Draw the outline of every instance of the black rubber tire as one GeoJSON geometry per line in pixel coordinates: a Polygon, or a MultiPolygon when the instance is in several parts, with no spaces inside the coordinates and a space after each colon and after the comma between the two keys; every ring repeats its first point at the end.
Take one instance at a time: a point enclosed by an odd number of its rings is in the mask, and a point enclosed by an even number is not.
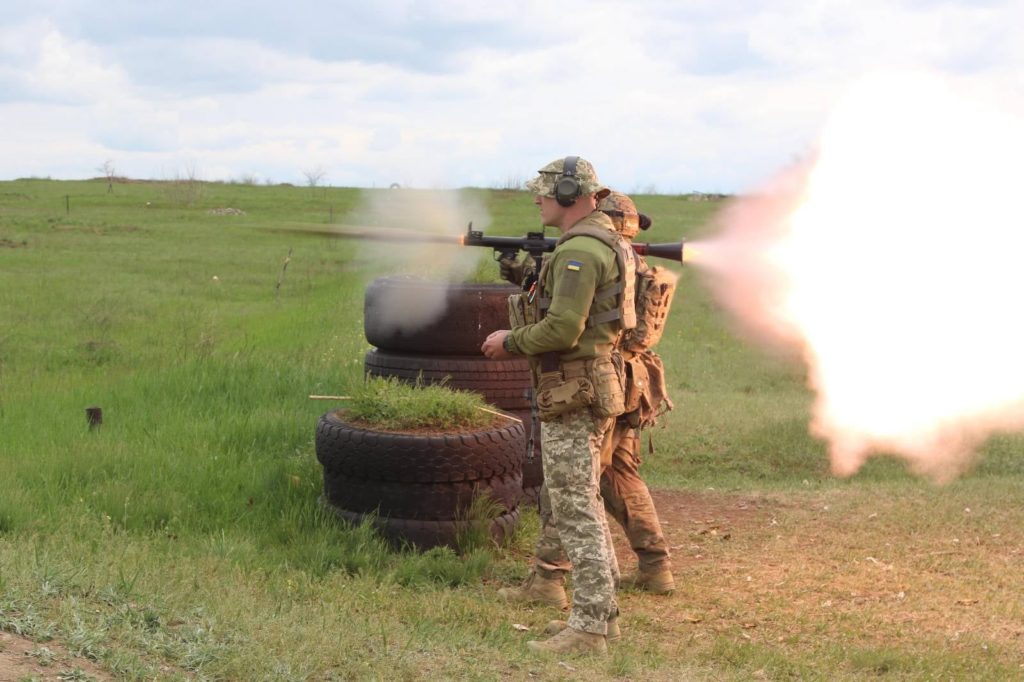
{"type": "Polygon", "coordinates": [[[492,331],[509,328],[507,300],[509,295],[520,292],[517,286],[505,284],[446,283],[405,276],[388,276],[376,279],[367,288],[364,300],[364,329],[366,338],[370,344],[384,350],[425,354],[481,356],[481,344],[492,331]],[[391,323],[396,313],[388,310],[393,301],[401,301],[402,305],[415,309],[419,300],[424,302],[422,307],[428,307],[443,296],[447,302],[445,311],[431,323],[413,330],[401,331],[391,323]]]}
{"type": "MultiPolygon", "coordinates": [[[[471,521],[436,521],[381,517],[349,511],[328,504],[327,507],[340,518],[353,525],[358,525],[369,519],[377,531],[394,545],[409,543],[421,549],[427,549],[438,546],[456,547],[459,533],[469,527],[471,521]]],[[[519,521],[519,512],[518,507],[491,520],[489,526],[491,537],[497,544],[501,544],[511,535],[519,521]]]]}
{"type": "Polygon", "coordinates": [[[408,355],[378,350],[369,350],[365,356],[364,365],[366,373],[371,376],[394,377],[404,382],[413,383],[419,380],[428,385],[442,383],[453,389],[471,391],[479,394],[489,403],[503,410],[516,411],[530,409],[532,390],[529,363],[524,357],[504,360],[491,360],[485,357],[408,355]]]}
{"type": "Polygon", "coordinates": [[[524,491],[536,488],[538,491],[544,480],[542,462],[542,451],[540,435],[540,422],[533,423],[530,410],[520,411],[513,411],[509,412],[522,420],[526,430],[527,442],[527,450],[524,454],[524,460],[522,466],[524,491]],[[533,447],[532,460],[529,456],[529,434],[533,433],[533,447]]]}
{"type": "Polygon", "coordinates": [[[315,445],[318,460],[330,474],[365,480],[423,483],[488,480],[500,475],[521,473],[525,451],[525,432],[523,423],[508,420],[498,427],[460,433],[433,435],[402,434],[368,430],[346,423],[340,410],[323,414],[317,425],[315,445]]]}
{"type": "Polygon", "coordinates": [[[516,508],[522,496],[522,477],[520,473],[503,474],[487,480],[434,483],[410,483],[370,481],[324,472],[324,496],[330,504],[351,511],[365,513],[375,512],[382,516],[410,519],[445,520],[465,519],[475,497],[486,494],[504,513],[516,508]]]}

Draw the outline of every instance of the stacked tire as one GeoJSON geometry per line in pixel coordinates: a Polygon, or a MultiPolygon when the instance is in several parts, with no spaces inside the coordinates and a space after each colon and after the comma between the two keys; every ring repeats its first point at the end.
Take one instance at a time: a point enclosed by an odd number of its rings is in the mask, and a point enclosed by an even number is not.
{"type": "Polygon", "coordinates": [[[367,353],[364,360],[365,371],[370,376],[392,377],[411,383],[435,384],[442,383],[450,388],[477,392],[489,403],[519,418],[526,430],[522,476],[522,490],[526,499],[536,504],[543,477],[541,464],[539,426],[531,415],[532,394],[530,368],[526,359],[491,360],[483,356],[480,349],[487,336],[495,330],[508,328],[508,296],[519,291],[517,286],[501,284],[442,283],[401,276],[380,277],[368,286],[364,302],[364,327],[367,340],[374,348],[367,353]],[[407,330],[394,323],[396,301],[404,311],[434,306],[438,300],[445,300],[444,312],[427,324],[407,330]]]}
{"type": "Polygon", "coordinates": [[[476,525],[481,526],[499,543],[514,529],[519,517],[518,504],[522,494],[522,463],[525,446],[525,432],[522,424],[510,421],[494,427],[458,433],[414,434],[373,431],[346,422],[342,410],[323,414],[316,428],[316,453],[324,471],[324,499],[340,517],[354,524],[370,521],[381,534],[396,544],[409,543],[423,549],[443,545],[457,547],[462,536],[476,525]],[[492,515],[485,518],[473,518],[473,501],[482,494],[490,498],[492,515]]]}
{"type": "MultiPolygon", "coordinates": [[[[529,445],[531,386],[529,365],[525,359],[491,361],[479,351],[487,334],[508,326],[507,297],[518,289],[504,285],[445,284],[408,277],[386,277],[375,280],[367,289],[364,310],[366,340],[376,347],[365,356],[365,373],[412,383],[439,384],[480,393],[486,401],[521,419],[502,419],[493,427],[463,432],[427,433],[394,433],[371,430],[346,422],[343,410],[322,415],[316,430],[316,453],[324,471],[324,500],[337,515],[352,523],[369,522],[396,544],[409,543],[424,549],[440,545],[457,547],[468,531],[485,530],[499,543],[514,529],[519,517],[518,505],[524,494],[524,465],[529,445]],[[402,310],[412,314],[437,306],[438,301],[445,305],[443,314],[409,332],[402,327],[402,310]],[[490,499],[490,504],[473,507],[482,495],[490,499]]],[[[535,472],[526,482],[535,502],[540,483],[535,472]]],[[[531,461],[528,471],[539,470],[539,455],[531,461]]]]}

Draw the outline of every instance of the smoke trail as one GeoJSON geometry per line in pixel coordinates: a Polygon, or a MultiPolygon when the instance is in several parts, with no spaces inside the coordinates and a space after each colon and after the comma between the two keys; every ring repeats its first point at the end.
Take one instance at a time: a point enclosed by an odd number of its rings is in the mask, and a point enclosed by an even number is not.
{"type": "Polygon", "coordinates": [[[809,382],[817,394],[811,431],[829,442],[833,470],[840,475],[854,474],[870,455],[886,451],[907,458],[916,470],[944,481],[962,472],[981,443],[994,432],[1024,428],[1024,326],[1019,298],[1024,290],[1024,207],[1018,198],[1024,155],[1024,120],[965,98],[937,78],[906,74],[866,79],[853,89],[833,114],[813,159],[784,175],[756,196],[738,201],[721,215],[718,238],[702,246],[700,265],[708,267],[714,289],[728,308],[763,338],[797,345],[809,367],[809,382]]]}
{"type": "MultiPolygon", "coordinates": [[[[363,191],[359,206],[346,218],[348,222],[372,227],[377,226],[425,233],[457,235],[464,233],[468,223],[472,220],[474,229],[484,230],[490,222],[490,216],[480,196],[467,191],[391,189],[363,191]]],[[[445,282],[462,281],[475,270],[480,257],[479,250],[440,244],[409,244],[372,242],[363,245],[363,254],[391,274],[398,274],[445,282]]],[[[444,313],[447,305],[447,295],[444,287],[431,286],[413,291],[403,288],[402,295],[380,301],[386,320],[385,325],[404,333],[411,333],[431,323],[444,313]]]]}

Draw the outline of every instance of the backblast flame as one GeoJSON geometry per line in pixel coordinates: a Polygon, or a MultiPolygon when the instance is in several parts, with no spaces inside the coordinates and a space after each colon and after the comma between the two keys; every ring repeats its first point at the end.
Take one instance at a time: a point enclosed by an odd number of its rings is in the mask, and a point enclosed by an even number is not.
{"type": "Polygon", "coordinates": [[[945,481],[963,470],[980,444],[994,432],[1024,428],[1024,320],[1019,299],[1024,291],[1024,204],[1018,199],[1024,161],[1024,120],[958,96],[947,84],[929,76],[904,74],[863,80],[841,103],[825,130],[815,155],[757,195],[738,200],[721,214],[718,237],[700,244],[701,256],[694,264],[706,270],[723,303],[761,337],[798,345],[809,368],[809,381],[816,394],[811,432],[828,441],[833,469],[839,475],[853,474],[871,454],[894,453],[909,459],[916,470],[945,481]]]}

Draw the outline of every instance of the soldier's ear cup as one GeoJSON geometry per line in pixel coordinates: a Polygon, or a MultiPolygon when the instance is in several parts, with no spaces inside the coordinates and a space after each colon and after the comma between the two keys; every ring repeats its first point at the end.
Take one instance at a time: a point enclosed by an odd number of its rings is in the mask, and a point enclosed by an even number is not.
{"type": "Polygon", "coordinates": [[[574,205],[581,193],[581,187],[576,176],[576,171],[578,156],[569,156],[564,159],[562,176],[556,183],[554,188],[555,198],[558,204],[564,207],[568,207],[574,205]]]}

